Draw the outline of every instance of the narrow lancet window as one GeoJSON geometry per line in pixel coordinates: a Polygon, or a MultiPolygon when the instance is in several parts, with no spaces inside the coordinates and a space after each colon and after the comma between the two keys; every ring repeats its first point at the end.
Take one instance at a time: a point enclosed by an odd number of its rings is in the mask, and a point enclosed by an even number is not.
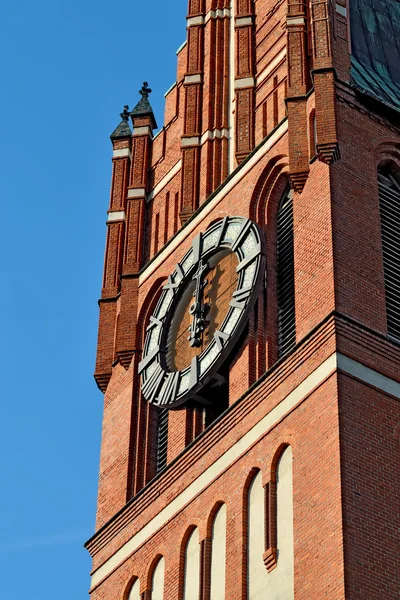
{"type": "Polygon", "coordinates": [[[167,465],[168,437],[168,409],[159,409],[157,417],[158,418],[157,429],[157,463],[156,468],[157,474],[161,472],[167,465]]]}
{"type": "Polygon", "coordinates": [[[164,581],[165,565],[165,561],[163,556],[158,562],[154,570],[152,580],[151,596],[151,600],[164,600],[164,581]]]}
{"type": "Polygon", "coordinates": [[[294,276],[294,246],[293,223],[293,211],[292,192],[288,186],[280,202],[277,217],[277,272],[278,294],[278,342],[279,358],[285,355],[295,346],[296,340],[295,311],[294,276]]]}
{"type": "Polygon", "coordinates": [[[184,580],[184,587],[183,600],[199,600],[200,596],[200,553],[199,532],[197,528],[192,531],[187,542],[185,553],[184,580]]]}
{"type": "Polygon", "coordinates": [[[400,343],[400,180],[395,177],[386,169],[379,169],[378,174],[380,215],[381,219],[382,244],[386,300],[387,328],[388,335],[400,343]]]}
{"type": "Polygon", "coordinates": [[[137,578],[130,591],[128,598],[128,600],[140,600],[140,582],[137,578]]]}
{"type": "Polygon", "coordinates": [[[225,600],[226,563],[226,505],[222,505],[218,510],[215,516],[213,524],[212,533],[211,571],[211,578],[210,593],[211,600],[225,600]]]}

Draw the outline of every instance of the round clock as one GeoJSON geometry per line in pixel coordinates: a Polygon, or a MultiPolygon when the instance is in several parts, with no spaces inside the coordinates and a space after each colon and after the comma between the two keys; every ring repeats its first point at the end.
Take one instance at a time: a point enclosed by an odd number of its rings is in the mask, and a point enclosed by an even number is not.
{"type": "Polygon", "coordinates": [[[142,380],[142,394],[149,402],[163,408],[175,408],[190,400],[207,403],[207,399],[201,396],[201,389],[214,380],[218,380],[218,372],[243,330],[263,279],[265,267],[265,255],[263,237],[255,223],[242,217],[226,217],[211,226],[206,232],[194,238],[192,246],[169,277],[147,328],[143,357],[139,367],[142,380]]]}

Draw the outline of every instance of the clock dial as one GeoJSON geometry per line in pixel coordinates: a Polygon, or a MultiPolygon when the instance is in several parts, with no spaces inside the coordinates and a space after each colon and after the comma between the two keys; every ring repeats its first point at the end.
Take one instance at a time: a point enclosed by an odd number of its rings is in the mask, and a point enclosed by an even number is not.
{"type": "Polygon", "coordinates": [[[222,250],[209,259],[203,278],[204,322],[204,328],[198,335],[198,345],[191,345],[189,340],[191,328],[194,319],[191,309],[195,303],[196,282],[191,280],[184,291],[176,309],[174,317],[170,325],[168,339],[167,365],[171,371],[183,370],[190,365],[193,358],[200,355],[214,339],[214,334],[222,324],[229,309],[229,303],[236,288],[239,276],[235,269],[238,264],[237,256],[228,250],[222,250]]]}
{"type": "Polygon", "coordinates": [[[201,402],[201,388],[215,377],[224,360],[242,331],[257,295],[257,290],[262,281],[265,267],[265,257],[262,236],[254,222],[240,217],[228,217],[212,225],[210,229],[194,238],[191,248],[169,277],[147,329],[143,358],[138,368],[142,378],[142,393],[147,400],[159,406],[174,408],[193,398],[201,402]]]}

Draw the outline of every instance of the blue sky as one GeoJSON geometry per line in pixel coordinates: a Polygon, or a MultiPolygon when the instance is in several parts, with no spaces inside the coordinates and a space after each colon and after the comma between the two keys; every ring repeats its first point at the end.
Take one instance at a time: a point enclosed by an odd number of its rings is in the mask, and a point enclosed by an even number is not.
{"type": "Polygon", "coordinates": [[[109,135],[119,122],[119,114],[124,104],[135,105],[143,80],[148,80],[153,90],[151,100],[159,125],[163,121],[164,93],[175,80],[176,50],[185,39],[186,0],[114,3],[103,0],[24,0],[3,3],[0,12],[0,63],[2,82],[0,97],[0,187],[3,210],[3,224],[0,237],[1,264],[0,297],[2,395],[0,429],[0,553],[1,599],[76,600],[88,597],[90,558],[82,546],[94,529],[102,406],[102,397],[93,380],[98,315],[97,302],[100,291],[111,168],[109,135]]]}

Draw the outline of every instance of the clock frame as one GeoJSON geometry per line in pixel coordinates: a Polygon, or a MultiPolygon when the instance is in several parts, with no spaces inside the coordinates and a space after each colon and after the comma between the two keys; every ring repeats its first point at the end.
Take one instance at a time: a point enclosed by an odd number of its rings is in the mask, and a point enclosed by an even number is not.
{"type": "Polygon", "coordinates": [[[247,322],[249,314],[253,307],[264,278],[265,268],[265,249],[264,238],[257,225],[249,219],[237,216],[223,218],[194,238],[191,247],[168,278],[147,328],[142,361],[138,364],[142,382],[142,392],[145,399],[160,408],[177,408],[191,400],[207,405],[207,399],[201,396],[201,389],[218,377],[218,371],[235,345],[247,322]],[[236,269],[238,276],[237,285],[232,294],[227,313],[220,327],[214,333],[206,348],[198,355],[193,357],[190,364],[185,369],[172,371],[167,361],[168,345],[168,334],[178,305],[188,285],[195,275],[200,265],[205,263],[222,250],[235,253],[238,261],[236,269]]]}

